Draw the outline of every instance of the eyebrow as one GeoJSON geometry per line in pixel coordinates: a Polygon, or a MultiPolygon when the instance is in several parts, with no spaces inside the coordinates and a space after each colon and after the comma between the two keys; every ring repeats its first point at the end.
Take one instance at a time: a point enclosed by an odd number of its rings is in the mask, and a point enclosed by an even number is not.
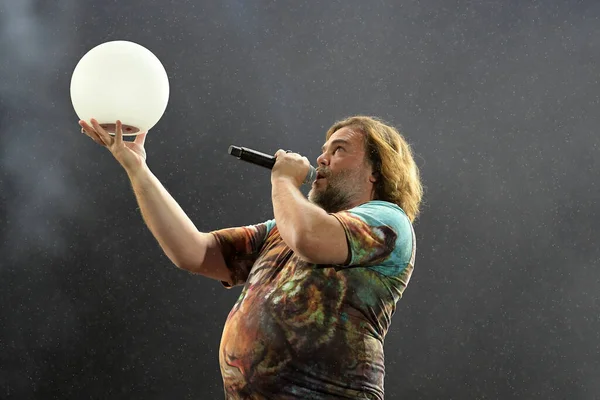
{"type": "MultiPolygon", "coordinates": [[[[348,145],[349,143],[347,140],[343,139],[334,139],[330,144],[330,146],[334,146],[336,144],[344,144],[348,145]]],[[[323,145],[321,150],[324,152],[326,147],[327,146],[323,145]]]]}

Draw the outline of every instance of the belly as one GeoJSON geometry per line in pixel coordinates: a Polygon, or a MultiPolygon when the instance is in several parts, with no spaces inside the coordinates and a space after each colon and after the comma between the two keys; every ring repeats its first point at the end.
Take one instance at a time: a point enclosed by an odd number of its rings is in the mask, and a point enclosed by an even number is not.
{"type": "Polygon", "coordinates": [[[318,271],[312,269],[296,271],[288,276],[282,275],[276,285],[250,284],[244,292],[244,298],[236,304],[229,315],[223,331],[219,356],[225,387],[233,393],[241,393],[245,391],[271,393],[284,387],[313,388],[317,391],[329,390],[332,394],[338,392],[351,393],[362,388],[372,388],[372,393],[379,393],[382,388],[384,372],[382,343],[369,334],[368,324],[360,314],[347,309],[345,302],[347,287],[343,275],[337,275],[333,269],[318,271]]]}
{"type": "Polygon", "coordinates": [[[225,388],[231,393],[262,393],[272,395],[280,395],[284,389],[292,392],[309,391],[331,395],[353,395],[364,392],[374,395],[383,392],[384,367],[383,347],[380,341],[367,335],[357,333],[352,326],[341,324],[337,321],[327,326],[321,325],[323,318],[313,318],[308,321],[304,318],[297,319],[292,316],[284,320],[271,308],[254,308],[251,313],[235,312],[231,314],[224,328],[219,357],[225,388]]]}

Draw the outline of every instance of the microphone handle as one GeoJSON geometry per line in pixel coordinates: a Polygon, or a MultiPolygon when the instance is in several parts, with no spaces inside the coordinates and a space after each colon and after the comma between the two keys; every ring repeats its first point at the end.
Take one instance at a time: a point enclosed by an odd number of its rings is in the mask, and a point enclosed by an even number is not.
{"type": "MultiPolygon", "coordinates": [[[[240,147],[231,145],[228,150],[228,153],[233,156],[244,161],[270,169],[272,169],[275,163],[276,159],[275,157],[261,152],[243,147],[240,147]]],[[[313,166],[309,166],[309,170],[303,184],[311,184],[316,178],[316,170],[313,166]]]]}
{"type": "Polygon", "coordinates": [[[229,147],[228,153],[244,161],[252,163],[267,168],[272,169],[275,163],[276,159],[275,157],[261,152],[243,147],[233,146],[233,145],[229,147]]]}

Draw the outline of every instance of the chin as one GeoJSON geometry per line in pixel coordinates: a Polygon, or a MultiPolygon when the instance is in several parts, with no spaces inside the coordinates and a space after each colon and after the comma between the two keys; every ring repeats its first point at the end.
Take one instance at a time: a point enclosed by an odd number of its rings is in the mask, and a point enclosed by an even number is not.
{"type": "Polygon", "coordinates": [[[318,206],[318,204],[315,200],[314,194],[312,190],[311,190],[308,195],[308,198],[309,202],[314,203],[312,204],[317,204],[318,206]]]}
{"type": "Polygon", "coordinates": [[[319,194],[317,193],[315,193],[315,189],[314,188],[310,190],[308,194],[308,201],[311,203],[323,208],[323,207],[320,200],[321,200],[319,194]]]}

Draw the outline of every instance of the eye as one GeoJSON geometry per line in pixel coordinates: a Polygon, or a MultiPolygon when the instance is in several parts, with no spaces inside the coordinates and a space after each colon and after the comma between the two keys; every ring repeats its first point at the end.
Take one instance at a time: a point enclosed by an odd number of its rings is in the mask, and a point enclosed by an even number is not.
{"type": "Polygon", "coordinates": [[[336,146],[333,152],[334,155],[337,151],[341,149],[342,150],[344,150],[342,146],[336,146]]]}

